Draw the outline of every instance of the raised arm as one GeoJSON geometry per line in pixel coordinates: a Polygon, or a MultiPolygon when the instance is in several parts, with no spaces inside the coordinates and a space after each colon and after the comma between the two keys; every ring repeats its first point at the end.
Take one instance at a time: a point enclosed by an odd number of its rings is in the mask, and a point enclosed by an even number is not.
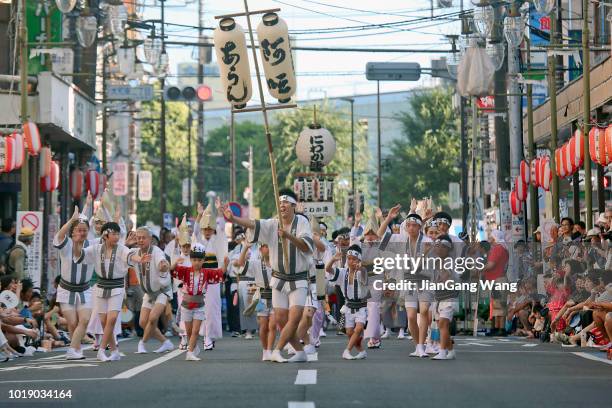
{"type": "Polygon", "coordinates": [[[389,224],[399,213],[401,208],[401,204],[397,204],[397,205],[391,208],[387,216],[381,223],[377,232],[378,237],[382,237],[385,233],[389,224]]]}
{"type": "Polygon", "coordinates": [[[239,257],[233,262],[234,266],[238,267],[242,267],[246,265],[247,257],[247,255],[249,252],[250,247],[251,249],[252,243],[246,243],[243,247],[239,257]]]}
{"type": "Polygon", "coordinates": [[[241,226],[245,228],[255,229],[255,221],[247,218],[240,217],[236,217],[229,208],[225,208],[223,213],[226,219],[230,222],[241,226]]]}
{"type": "Polygon", "coordinates": [[[77,206],[75,206],[74,211],[71,217],[60,229],[57,233],[54,242],[54,246],[58,246],[61,245],[65,238],[73,222],[77,220],[79,217],[79,211],[77,206]]]}

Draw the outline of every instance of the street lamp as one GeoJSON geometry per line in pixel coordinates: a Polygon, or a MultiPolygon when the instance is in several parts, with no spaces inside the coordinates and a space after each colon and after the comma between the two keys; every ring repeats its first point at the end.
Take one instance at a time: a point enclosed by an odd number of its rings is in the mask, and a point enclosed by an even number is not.
{"type": "Polygon", "coordinates": [[[55,0],[56,5],[59,10],[63,13],[65,14],[71,12],[74,8],[76,4],[77,0],[55,0]]]}
{"type": "Polygon", "coordinates": [[[474,12],[473,20],[474,26],[480,37],[484,39],[488,38],[491,33],[494,23],[494,13],[492,7],[482,7],[474,12]]]}
{"type": "Polygon", "coordinates": [[[351,188],[353,197],[356,197],[355,174],[354,150],[354,102],[355,102],[354,98],[338,98],[341,100],[349,102],[351,107],[351,188]]]}
{"type": "Polygon", "coordinates": [[[97,24],[97,20],[95,16],[84,16],[82,15],[77,18],[76,25],[76,31],[77,39],[82,48],[86,48],[90,47],[94,42],[96,38],[98,26],[97,24]]]}
{"type": "Polygon", "coordinates": [[[519,47],[523,39],[525,28],[525,23],[522,16],[518,15],[519,16],[507,16],[504,20],[504,34],[507,41],[510,47],[515,48],[519,47]]]}
{"type": "Polygon", "coordinates": [[[491,58],[495,66],[495,71],[499,70],[502,66],[505,58],[505,46],[503,42],[495,43],[488,42],[486,48],[486,52],[491,58]]]}
{"type": "Polygon", "coordinates": [[[550,14],[553,9],[555,5],[556,0],[533,0],[534,5],[537,11],[542,14],[546,15],[550,14]]]}
{"type": "Polygon", "coordinates": [[[168,55],[165,50],[163,50],[160,55],[158,63],[155,67],[156,74],[157,74],[159,78],[164,78],[167,76],[168,72],[169,64],[169,60],[168,55]]]}
{"type": "Polygon", "coordinates": [[[161,54],[162,46],[162,42],[160,38],[146,38],[144,41],[144,51],[145,57],[148,63],[155,67],[159,64],[161,54]]]}
{"type": "Polygon", "coordinates": [[[117,37],[119,39],[123,39],[124,35],[124,29],[128,18],[126,9],[124,5],[115,6],[113,5],[109,5],[108,10],[108,23],[109,29],[113,36],[117,37]]]}

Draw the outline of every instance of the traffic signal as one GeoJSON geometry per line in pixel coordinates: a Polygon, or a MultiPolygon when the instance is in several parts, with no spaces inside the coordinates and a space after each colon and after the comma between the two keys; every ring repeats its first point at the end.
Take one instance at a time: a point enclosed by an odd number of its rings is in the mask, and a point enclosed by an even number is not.
{"type": "Polygon", "coordinates": [[[164,92],[166,100],[171,101],[204,102],[212,100],[212,90],[209,86],[205,85],[197,85],[196,87],[188,86],[183,87],[182,89],[176,86],[172,86],[166,87],[164,92]]]}

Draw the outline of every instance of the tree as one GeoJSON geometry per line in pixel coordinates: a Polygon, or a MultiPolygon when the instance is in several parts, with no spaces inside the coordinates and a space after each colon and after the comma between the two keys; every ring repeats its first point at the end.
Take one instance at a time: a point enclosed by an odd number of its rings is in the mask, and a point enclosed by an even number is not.
{"type": "Polygon", "coordinates": [[[451,90],[447,88],[433,88],[420,90],[413,93],[408,101],[410,109],[399,114],[397,118],[402,125],[403,138],[393,141],[390,155],[386,160],[383,170],[383,207],[389,207],[398,202],[408,204],[412,197],[421,198],[432,196],[436,205],[448,205],[448,182],[460,181],[460,167],[457,162],[460,155],[460,140],[457,123],[453,112],[451,90]]]}

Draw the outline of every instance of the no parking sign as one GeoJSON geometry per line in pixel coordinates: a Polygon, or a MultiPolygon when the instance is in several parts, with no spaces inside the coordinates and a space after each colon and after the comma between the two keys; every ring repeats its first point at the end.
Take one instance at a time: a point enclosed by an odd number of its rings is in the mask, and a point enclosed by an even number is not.
{"type": "Polygon", "coordinates": [[[22,229],[26,227],[31,229],[34,233],[32,244],[27,247],[27,253],[28,259],[26,269],[26,276],[32,280],[35,288],[40,288],[41,281],[42,261],[43,218],[43,212],[25,211],[18,211],[17,213],[16,234],[19,235],[22,229]]]}

